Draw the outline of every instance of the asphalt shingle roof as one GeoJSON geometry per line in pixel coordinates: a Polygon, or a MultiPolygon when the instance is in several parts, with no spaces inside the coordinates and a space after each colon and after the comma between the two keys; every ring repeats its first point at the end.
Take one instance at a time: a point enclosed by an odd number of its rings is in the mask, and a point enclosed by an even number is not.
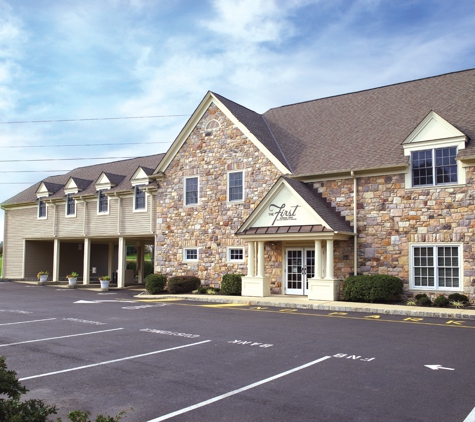
{"type": "Polygon", "coordinates": [[[85,188],[80,193],[81,195],[94,194],[96,193],[95,183],[99,176],[104,172],[112,177],[111,182],[118,184],[109,191],[121,191],[132,190],[132,185],[130,179],[139,166],[147,169],[156,168],[165,154],[154,155],[112,162],[77,168],[63,175],[51,176],[37,183],[2,203],[2,206],[36,202],[36,192],[42,181],[46,186],[52,187],[55,193],[49,196],[49,199],[60,198],[65,196],[63,187],[71,177],[76,181],[81,181],[81,188],[85,188]]]}

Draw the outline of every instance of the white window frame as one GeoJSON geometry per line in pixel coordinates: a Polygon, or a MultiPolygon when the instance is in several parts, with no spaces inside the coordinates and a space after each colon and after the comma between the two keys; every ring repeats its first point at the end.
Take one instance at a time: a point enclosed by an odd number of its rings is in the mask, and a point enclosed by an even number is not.
{"type": "Polygon", "coordinates": [[[77,201],[73,198],[72,198],[71,194],[67,194],[66,196],[65,211],[65,217],[68,218],[75,218],[77,214],[77,201]],[[70,198],[73,202],[74,200],[74,213],[69,214],[68,211],[68,206],[70,198]]]}
{"type": "Polygon", "coordinates": [[[106,189],[99,189],[97,193],[97,214],[100,215],[109,215],[110,211],[110,200],[109,196],[105,194],[106,189]],[[102,195],[107,198],[107,210],[105,211],[100,211],[100,203],[101,195],[102,195]]]}
{"type": "Polygon", "coordinates": [[[193,207],[199,205],[200,189],[200,183],[199,176],[189,176],[184,178],[183,191],[183,201],[185,206],[193,207]],[[197,181],[197,199],[196,203],[187,203],[187,180],[191,180],[189,179],[196,179],[197,181]]]}
{"type": "Polygon", "coordinates": [[[48,218],[48,206],[46,202],[43,200],[47,197],[42,197],[38,198],[37,217],[38,220],[44,220],[48,218]],[[40,216],[40,204],[43,203],[45,207],[45,214],[44,216],[40,216]]]}
{"type": "Polygon", "coordinates": [[[463,291],[463,245],[460,243],[412,243],[410,245],[410,290],[421,291],[428,291],[441,292],[446,291],[455,292],[459,292],[463,291]],[[440,287],[438,284],[439,267],[437,262],[438,254],[437,248],[442,248],[445,247],[456,247],[458,250],[458,269],[459,287],[440,287]],[[434,248],[434,286],[415,286],[415,267],[414,263],[415,257],[414,248],[434,248]]]}
{"type": "Polygon", "coordinates": [[[134,186],[133,212],[147,212],[148,202],[147,192],[141,190],[140,187],[144,185],[137,185],[135,186],[134,186]],[[137,209],[136,203],[137,193],[139,190],[143,192],[144,194],[145,204],[145,206],[146,207],[137,209]]]}
{"type": "MultiPolygon", "coordinates": [[[[466,184],[466,172],[462,162],[460,160],[456,160],[457,170],[457,183],[451,183],[424,185],[413,186],[412,152],[417,152],[455,147],[458,153],[460,150],[465,148],[465,140],[460,140],[444,141],[436,140],[432,141],[419,142],[411,144],[407,144],[403,146],[404,150],[404,155],[409,157],[410,164],[406,173],[405,174],[405,186],[410,189],[418,189],[441,188],[464,185],[466,184]]],[[[433,160],[433,168],[435,168],[435,163],[433,160]]]]}
{"type": "Polygon", "coordinates": [[[191,247],[189,248],[184,248],[183,251],[183,261],[186,262],[198,262],[199,260],[199,248],[197,247],[191,247]],[[196,259],[189,259],[187,256],[187,252],[189,251],[196,251],[196,259]]]}
{"type": "Polygon", "coordinates": [[[245,197],[244,193],[245,191],[245,182],[244,171],[240,170],[235,170],[237,171],[229,171],[227,174],[227,202],[238,203],[240,203],[244,201],[245,197]],[[242,183],[241,192],[242,196],[241,199],[231,199],[230,196],[230,188],[231,190],[230,181],[230,175],[233,174],[238,174],[236,173],[241,173],[242,177],[242,183]]]}
{"type": "Polygon", "coordinates": [[[227,262],[232,263],[240,263],[245,262],[245,254],[244,247],[238,246],[229,246],[227,249],[227,262]],[[235,250],[240,250],[242,254],[242,259],[233,259],[232,256],[232,251],[235,250]]]}

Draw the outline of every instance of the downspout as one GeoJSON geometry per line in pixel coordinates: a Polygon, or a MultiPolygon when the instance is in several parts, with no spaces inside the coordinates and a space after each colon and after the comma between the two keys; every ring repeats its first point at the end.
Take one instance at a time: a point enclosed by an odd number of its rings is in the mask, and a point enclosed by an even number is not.
{"type": "Polygon", "coordinates": [[[53,228],[53,237],[56,238],[56,223],[57,215],[56,217],[57,209],[57,205],[58,204],[54,203],[54,211],[53,228]]]}
{"type": "Polygon", "coordinates": [[[354,217],[354,239],[354,275],[356,276],[358,273],[358,262],[357,260],[358,256],[358,252],[357,247],[358,247],[357,224],[357,179],[355,174],[353,170],[352,169],[351,174],[351,175],[353,179],[353,186],[354,192],[353,199],[353,203],[354,211],[353,209],[354,217]]]}
{"type": "Polygon", "coordinates": [[[86,225],[87,207],[87,203],[85,199],[84,200],[84,211],[83,228],[83,236],[86,237],[86,225]]]}
{"type": "Polygon", "coordinates": [[[120,229],[121,211],[121,197],[116,194],[116,195],[118,199],[118,225],[117,227],[118,231],[118,235],[120,235],[120,229]]]}

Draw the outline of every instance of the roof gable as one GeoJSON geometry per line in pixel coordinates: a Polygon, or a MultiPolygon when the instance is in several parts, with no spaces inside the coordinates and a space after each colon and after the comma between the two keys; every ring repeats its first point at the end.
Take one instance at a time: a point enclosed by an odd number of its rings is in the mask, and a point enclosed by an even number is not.
{"type": "Polygon", "coordinates": [[[198,123],[202,118],[213,102],[233,123],[282,173],[286,174],[290,173],[288,166],[284,165],[285,157],[276,146],[276,142],[272,135],[263,118],[258,114],[211,92],[208,92],[200,103],[171,146],[153,173],[157,174],[165,171],[198,123]],[[258,132],[257,128],[259,128],[259,134],[252,133],[248,126],[253,121],[254,132],[258,132]],[[228,108],[232,108],[235,113],[240,115],[240,120],[232,111],[228,108]]]}
{"type": "Polygon", "coordinates": [[[65,183],[64,190],[65,194],[76,194],[82,191],[88,187],[92,182],[92,181],[79,178],[75,177],[70,177],[66,184],[65,183]]]}
{"type": "Polygon", "coordinates": [[[437,112],[432,111],[427,114],[427,115],[417,126],[404,141],[403,144],[411,144],[432,141],[442,141],[451,140],[457,138],[463,138],[467,139],[466,135],[460,131],[436,113],[437,112]]]}
{"type": "Polygon", "coordinates": [[[148,176],[154,172],[152,171],[154,170],[139,166],[132,176],[130,180],[133,187],[134,186],[148,184],[149,184],[150,181],[148,176]]]}
{"type": "Polygon", "coordinates": [[[281,177],[239,229],[237,234],[242,234],[251,228],[268,227],[311,226],[322,226],[322,231],[352,233],[350,226],[342,220],[335,210],[330,208],[323,199],[318,197],[307,185],[302,182],[287,178],[281,177]]]}

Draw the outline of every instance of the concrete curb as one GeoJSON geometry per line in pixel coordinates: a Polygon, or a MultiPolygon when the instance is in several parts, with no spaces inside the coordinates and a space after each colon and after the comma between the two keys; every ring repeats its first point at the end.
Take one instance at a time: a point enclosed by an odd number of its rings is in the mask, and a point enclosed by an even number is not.
{"type": "Polygon", "coordinates": [[[421,307],[415,307],[396,305],[374,304],[343,302],[313,301],[303,298],[288,298],[284,296],[275,297],[271,299],[267,298],[236,297],[228,296],[192,295],[156,295],[140,294],[133,297],[140,299],[177,299],[202,302],[233,304],[245,304],[249,306],[260,306],[317,310],[336,312],[353,312],[374,314],[395,315],[413,317],[422,317],[469,320],[475,320],[475,309],[470,309],[427,308],[421,307]]]}

